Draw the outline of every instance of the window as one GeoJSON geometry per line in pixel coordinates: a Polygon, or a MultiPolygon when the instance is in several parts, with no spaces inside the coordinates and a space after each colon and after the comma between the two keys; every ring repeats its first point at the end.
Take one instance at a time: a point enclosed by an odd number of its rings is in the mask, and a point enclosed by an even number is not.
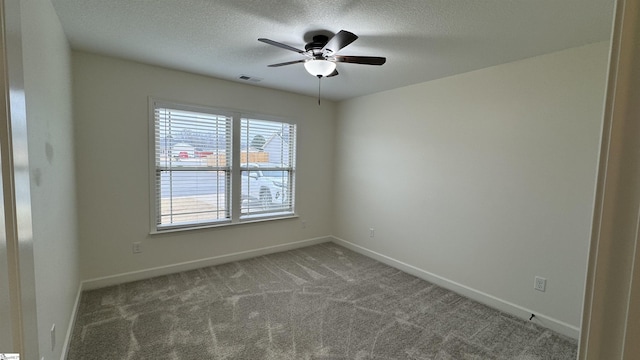
{"type": "Polygon", "coordinates": [[[152,196],[153,205],[152,228],[157,231],[237,223],[244,221],[294,215],[295,142],[296,132],[295,125],[259,116],[251,116],[237,112],[174,104],[152,100],[152,119],[153,165],[151,170],[153,179],[152,196]]]}
{"type": "Polygon", "coordinates": [[[242,118],[241,123],[241,142],[247,150],[241,151],[241,167],[240,171],[242,180],[241,195],[242,202],[241,211],[242,215],[266,213],[277,211],[289,211],[292,206],[293,162],[292,160],[294,131],[293,125],[284,123],[242,118]]]}

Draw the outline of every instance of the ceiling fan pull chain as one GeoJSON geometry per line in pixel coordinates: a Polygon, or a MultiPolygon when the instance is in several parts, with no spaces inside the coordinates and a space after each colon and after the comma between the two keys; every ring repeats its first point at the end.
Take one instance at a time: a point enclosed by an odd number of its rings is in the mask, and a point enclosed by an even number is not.
{"type": "Polygon", "coordinates": [[[321,96],[320,98],[321,90],[321,83],[322,75],[317,75],[319,81],[318,84],[318,103],[319,107],[321,103],[321,96]]]}

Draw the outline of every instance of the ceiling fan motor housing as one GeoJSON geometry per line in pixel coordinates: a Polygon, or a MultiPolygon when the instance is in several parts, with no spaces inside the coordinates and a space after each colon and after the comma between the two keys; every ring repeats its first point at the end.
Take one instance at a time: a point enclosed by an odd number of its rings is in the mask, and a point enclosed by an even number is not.
{"type": "Polygon", "coordinates": [[[310,42],[305,45],[305,50],[314,56],[318,56],[323,55],[321,51],[328,41],[329,40],[327,36],[323,35],[316,35],[313,37],[313,41],[310,42]]]}

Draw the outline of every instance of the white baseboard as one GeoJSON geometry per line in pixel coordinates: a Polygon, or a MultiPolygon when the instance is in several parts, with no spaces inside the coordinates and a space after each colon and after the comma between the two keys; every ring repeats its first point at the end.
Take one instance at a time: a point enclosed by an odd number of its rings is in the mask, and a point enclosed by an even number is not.
{"type": "Polygon", "coordinates": [[[73,333],[79,308],[81,297],[83,289],[83,283],[79,283],[78,289],[75,301],[73,307],[67,330],[64,341],[62,345],[61,356],[61,360],[66,360],[67,358],[70,343],[73,333]]]}
{"type": "Polygon", "coordinates": [[[400,261],[339,238],[333,236],[333,242],[363,255],[374,259],[405,272],[442,287],[501,311],[515,316],[524,319],[528,320],[531,314],[536,314],[532,321],[539,325],[575,339],[579,338],[580,331],[578,327],[572,325],[512,303],[442,277],[419,268],[400,261]]]}
{"type": "Polygon", "coordinates": [[[84,290],[90,290],[104,287],[166,275],[174,273],[192,270],[199,268],[218,265],[225,263],[233,262],[278,252],[286,251],[331,241],[333,237],[319,237],[295,242],[244,251],[202,259],[147,269],[103,277],[86,280],[81,283],[84,290]]]}

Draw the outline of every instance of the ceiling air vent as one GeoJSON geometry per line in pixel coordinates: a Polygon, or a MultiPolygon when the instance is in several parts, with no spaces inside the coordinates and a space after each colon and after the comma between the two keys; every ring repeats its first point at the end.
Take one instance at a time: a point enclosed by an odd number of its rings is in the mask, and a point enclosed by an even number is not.
{"type": "Polygon", "coordinates": [[[254,77],[246,75],[240,75],[239,78],[241,80],[252,82],[259,82],[263,79],[262,78],[254,77]]]}

